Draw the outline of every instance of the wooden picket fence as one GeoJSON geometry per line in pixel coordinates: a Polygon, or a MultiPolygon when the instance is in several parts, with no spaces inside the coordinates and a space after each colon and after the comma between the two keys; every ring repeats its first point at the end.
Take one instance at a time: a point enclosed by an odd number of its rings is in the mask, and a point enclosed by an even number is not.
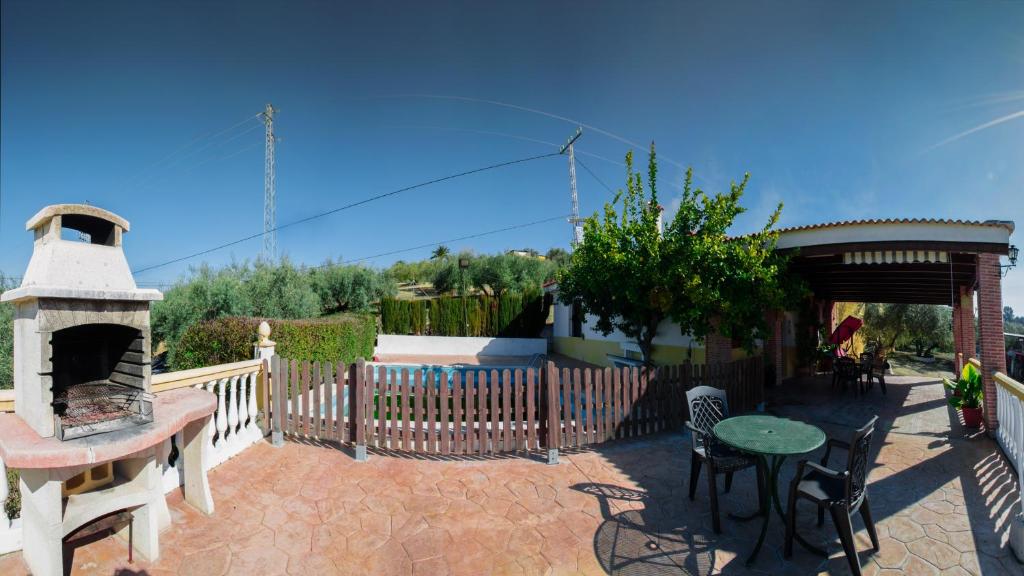
{"type": "Polygon", "coordinates": [[[271,386],[266,387],[263,400],[264,422],[270,422],[272,431],[288,436],[386,450],[447,456],[475,455],[573,448],[680,428],[688,416],[684,392],[700,384],[726,389],[733,413],[752,411],[763,401],[763,359],[756,357],[713,366],[685,364],[654,369],[620,368],[559,370],[551,361],[541,369],[492,370],[460,369],[449,375],[437,370],[397,370],[360,362],[349,364],[289,360],[275,356],[270,363],[271,386]]]}

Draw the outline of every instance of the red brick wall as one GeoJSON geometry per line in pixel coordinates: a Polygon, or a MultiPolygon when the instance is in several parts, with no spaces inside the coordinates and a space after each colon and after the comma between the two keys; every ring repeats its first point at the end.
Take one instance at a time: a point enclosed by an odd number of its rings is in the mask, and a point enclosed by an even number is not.
{"type": "Polygon", "coordinates": [[[973,289],[963,288],[961,300],[961,319],[960,323],[961,341],[963,347],[964,359],[965,363],[970,358],[977,356],[975,336],[974,295],[973,289]]]}
{"type": "Polygon", "coordinates": [[[997,371],[1005,373],[1005,346],[1003,334],[1003,324],[1001,290],[1001,273],[998,254],[979,254],[977,272],[978,286],[978,321],[983,381],[984,387],[984,410],[986,425],[990,433],[998,427],[996,407],[996,385],[992,374],[997,371]]]}
{"type": "Polygon", "coordinates": [[[954,342],[954,361],[955,369],[959,375],[959,366],[957,363],[957,356],[963,354],[964,350],[962,345],[961,322],[962,307],[960,301],[960,294],[954,301],[952,313],[953,334],[954,342]]]}

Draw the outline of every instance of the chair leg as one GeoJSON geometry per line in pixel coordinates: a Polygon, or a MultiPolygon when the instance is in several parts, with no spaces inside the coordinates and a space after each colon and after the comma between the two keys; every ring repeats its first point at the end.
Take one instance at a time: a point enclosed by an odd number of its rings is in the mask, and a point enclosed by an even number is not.
{"type": "Polygon", "coordinates": [[[853,576],[861,576],[861,572],[859,562],[853,540],[852,525],[848,511],[843,505],[834,505],[830,507],[831,518],[836,527],[853,576]]]}
{"type": "Polygon", "coordinates": [[[711,507],[711,511],[713,524],[713,529],[716,534],[721,534],[721,527],[719,515],[718,496],[716,482],[716,474],[713,466],[709,463],[707,474],[708,478],[708,484],[711,507]]]}
{"type": "Polygon", "coordinates": [[[694,450],[691,454],[691,467],[689,489],[689,498],[692,502],[695,499],[696,485],[701,470],[702,460],[694,450]]]}
{"type": "Polygon", "coordinates": [[[867,529],[874,551],[880,551],[879,542],[871,513],[868,499],[865,493],[860,509],[860,513],[867,529]]]}
{"type": "Polygon", "coordinates": [[[759,458],[756,465],[755,470],[757,478],[758,497],[759,509],[762,514],[770,514],[770,502],[768,509],[763,505],[766,502],[765,495],[767,495],[767,485],[766,487],[767,476],[769,472],[763,464],[763,460],[759,458]]]}
{"type": "Polygon", "coordinates": [[[879,377],[879,381],[881,390],[883,394],[883,396],[887,394],[886,386],[885,382],[884,375],[879,377]]]}
{"type": "MultiPolygon", "coordinates": [[[[784,557],[788,559],[792,556],[796,522],[795,518],[796,514],[797,486],[799,479],[794,479],[789,490],[789,498],[787,507],[786,525],[784,547],[784,557]]],[[[767,511],[770,515],[770,510],[767,511]]]]}
{"type": "Polygon", "coordinates": [[[733,477],[733,472],[727,472],[725,475],[725,484],[724,493],[729,493],[731,489],[733,477]]]}

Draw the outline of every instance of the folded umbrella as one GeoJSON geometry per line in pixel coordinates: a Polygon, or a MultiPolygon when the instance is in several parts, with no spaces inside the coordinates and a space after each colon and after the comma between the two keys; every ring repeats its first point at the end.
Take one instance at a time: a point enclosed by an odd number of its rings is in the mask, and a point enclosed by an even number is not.
{"type": "Polygon", "coordinates": [[[853,316],[847,316],[835,329],[829,338],[829,342],[838,346],[851,339],[856,331],[863,325],[863,320],[853,316]]]}

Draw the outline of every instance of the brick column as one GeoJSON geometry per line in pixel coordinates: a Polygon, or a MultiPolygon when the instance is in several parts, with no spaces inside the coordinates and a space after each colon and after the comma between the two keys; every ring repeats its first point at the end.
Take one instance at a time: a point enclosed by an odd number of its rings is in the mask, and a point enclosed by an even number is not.
{"type": "Polygon", "coordinates": [[[959,374],[959,367],[956,363],[957,355],[963,353],[961,333],[961,321],[962,307],[960,302],[961,298],[960,292],[955,295],[952,311],[952,325],[954,344],[954,370],[957,375],[959,374]]]}
{"type": "Polygon", "coordinates": [[[780,310],[770,313],[770,321],[769,325],[772,331],[769,341],[771,345],[769,349],[771,354],[770,359],[773,363],[775,367],[775,383],[776,387],[781,386],[783,378],[784,369],[783,362],[783,333],[782,329],[784,312],[780,310]]]}
{"type": "Polygon", "coordinates": [[[978,288],[978,316],[979,338],[981,346],[980,357],[984,389],[984,412],[986,424],[989,433],[993,433],[998,427],[997,412],[996,384],[993,376],[994,372],[1005,372],[1005,344],[1003,334],[1003,324],[1001,290],[1001,272],[998,254],[979,254],[977,270],[978,288]]]}
{"type": "Polygon", "coordinates": [[[705,339],[705,360],[706,364],[718,364],[731,362],[732,358],[732,343],[731,339],[723,336],[717,331],[717,321],[713,321],[713,330],[705,339]]]}
{"type": "Polygon", "coordinates": [[[975,336],[974,297],[974,290],[966,287],[962,289],[961,302],[961,318],[960,322],[961,330],[961,341],[964,352],[964,361],[977,356],[975,336]]]}

